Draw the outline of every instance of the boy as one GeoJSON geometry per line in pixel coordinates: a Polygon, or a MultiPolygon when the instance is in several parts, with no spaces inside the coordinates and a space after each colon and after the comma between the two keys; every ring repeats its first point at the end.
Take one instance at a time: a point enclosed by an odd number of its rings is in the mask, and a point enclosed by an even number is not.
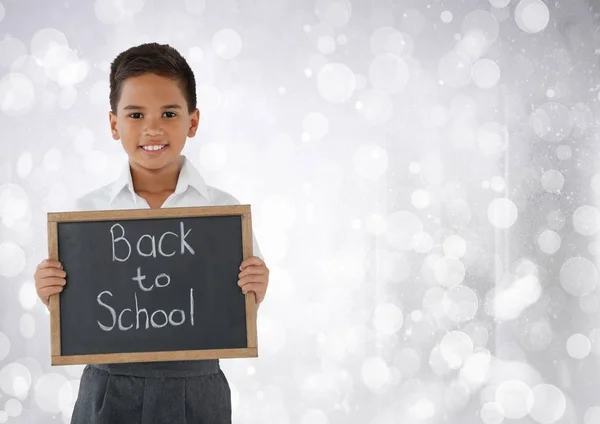
{"type": "MultiPolygon", "coordinates": [[[[151,43],[134,47],[118,55],[111,65],[110,80],[110,124],[113,138],[120,141],[130,161],[119,178],[113,183],[89,193],[77,201],[77,210],[94,210],[200,206],[240,204],[231,194],[206,185],[203,179],[181,152],[188,137],[194,137],[199,123],[194,74],[185,59],[173,47],[151,43]]],[[[189,423],[216,424],[231,423],[231,402],[229,386],[217,360],[176,362],[88,365],[84,369],[71,424],[189,423]]],[[[244,261],[240,266],[239,285],[243,293],[254,292],[258,305],[265,298],[270,272],[261,258],[255,256],[244,261]]],[[[48,305],[49,297],[60,293],[66,283],[66,275],[59,262],[46,260],[38,265],[35,275],[37,293],[44,304],[48,305]]],[[[254,254],[260,255],[258,247],[254,242],[254,254]]]]}

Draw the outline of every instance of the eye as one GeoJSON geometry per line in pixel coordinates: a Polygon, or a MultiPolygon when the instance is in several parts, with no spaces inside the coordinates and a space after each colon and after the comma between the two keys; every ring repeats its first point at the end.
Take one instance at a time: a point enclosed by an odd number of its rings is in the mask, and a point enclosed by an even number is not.
{"type": "Polygon", "coordinates": [[[129,118],[136,119],[140,119],[142,115],[141,113],[133,113],[127,116],[131,117],[129,118]]]}
{"type": "Polygon", "coordinates": [[[171,112],[167,111],[169,112],[164,112],[164,114],[165,114],[167,118],[173,118],[177,116],[177,114],[173,112],[171,112]]]}

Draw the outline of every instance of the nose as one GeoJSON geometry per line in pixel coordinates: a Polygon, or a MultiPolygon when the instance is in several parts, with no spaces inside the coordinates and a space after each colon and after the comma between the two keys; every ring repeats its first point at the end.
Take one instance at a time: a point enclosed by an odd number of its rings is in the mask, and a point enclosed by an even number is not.
{"type": "Polygon", "coordinates": [[[150,117],[145,120],[146,125],[144,129],[144,135],[149,136],[161,136],[164,132],[160,118],[150,117]]]}

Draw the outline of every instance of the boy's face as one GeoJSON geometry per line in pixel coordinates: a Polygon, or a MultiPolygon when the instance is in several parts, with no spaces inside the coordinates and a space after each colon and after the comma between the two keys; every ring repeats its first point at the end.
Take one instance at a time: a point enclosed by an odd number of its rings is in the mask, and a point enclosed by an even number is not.
{"type": "Polygon", "coordinates": [[[186,100],[178,83],[174,80],[153,74],[146,74],[129,78],[124,81],[116,113],[110,112],[109,116],[113,138],[121,141],[124,149],[128,155],[131,165],[154,171],[165,170],[179,164],[180,154],[184,147],[187,137],[194,137],[199,123],[199,110],[194,110],[190,115],[186,100]]]}

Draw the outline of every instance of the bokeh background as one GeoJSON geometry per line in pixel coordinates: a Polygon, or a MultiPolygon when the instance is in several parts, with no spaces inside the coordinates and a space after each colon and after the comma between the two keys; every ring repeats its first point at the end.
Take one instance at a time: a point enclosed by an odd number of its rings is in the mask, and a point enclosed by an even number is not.
{"type": "Polygon", "coordinates": [[[475,424],[600,424],[600,289],[598,282],[600,174],[597,165],[600,119],[600,3],[595,0],[168,0],[107,0],[87,1],[1,0],[0,15],[0,423],[68,423],[83,367],[50,367],[48,313],[35,294],[32,273],[47,251],[46,212],[64,210],[85,192],[110,182],[127,162],[119,144],[111,139],[108,124],[108,73],[110,61],[122,50],[148,40],[172,44],[188,59],[196,75],[203,125],[184,151],[210,183],[251,204],[256,235],[272,272],[270,290],[259,316],[259,359],[221,361],[232,388],[234,422],[270,424],[475,424]]]}

